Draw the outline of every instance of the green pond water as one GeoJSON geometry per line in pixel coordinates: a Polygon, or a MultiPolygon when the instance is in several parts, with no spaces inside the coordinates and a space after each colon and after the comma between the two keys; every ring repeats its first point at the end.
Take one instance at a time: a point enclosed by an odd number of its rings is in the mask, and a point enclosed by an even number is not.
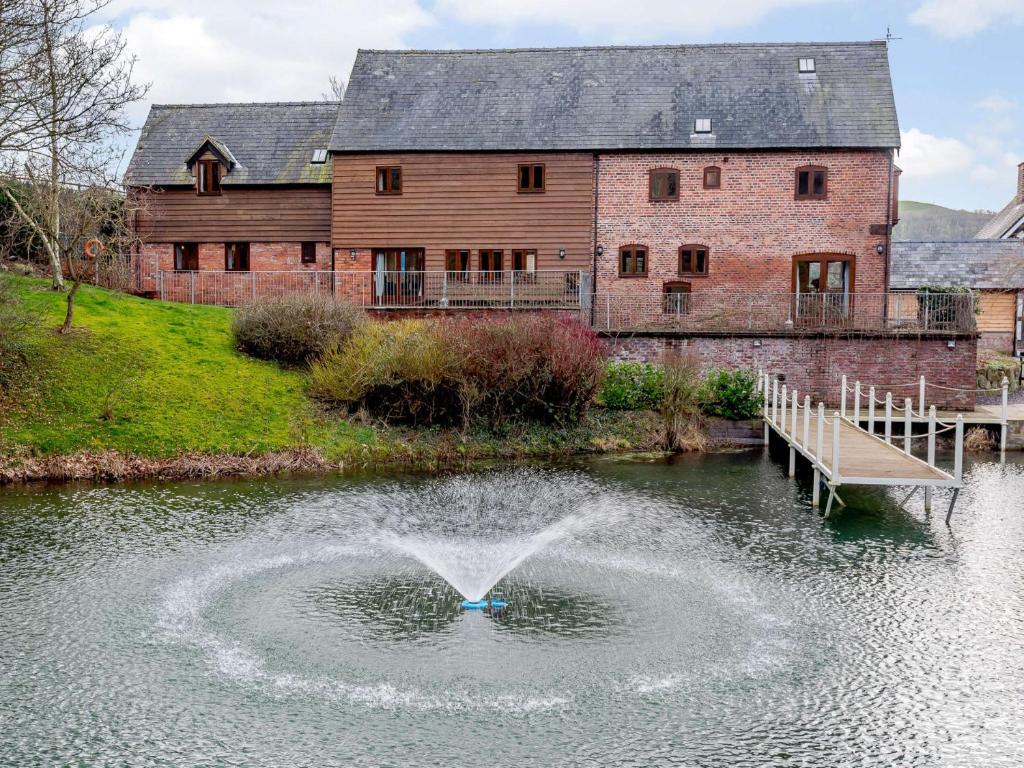
{"type": "Polygon", "coordinates": [[[986,766],[1024,765],[1024,462],[974,459],[950,528],[944,524],[943,493],[929,516],[916,498],[900,510],[897,492],[845,489],[848,507],[826,522],[810,509],[807,479],[787,480],[783,462],[758,452],[660,461],[618,459],[439,476],[418,475],[17,489],[0,492],[0,766],[986,766]],[[462,611],[461,599],[488,591],[511,601],[504,612],[462,611]]]}

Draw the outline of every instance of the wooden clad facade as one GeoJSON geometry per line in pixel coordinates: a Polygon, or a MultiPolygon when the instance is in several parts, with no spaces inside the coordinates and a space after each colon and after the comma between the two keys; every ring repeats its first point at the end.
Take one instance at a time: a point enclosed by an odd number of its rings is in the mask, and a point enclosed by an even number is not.
{"type": "Polygon", "coordinates": [[[329,242],[331,221],[331,193],[329,185],[238,187],[225,185],[219,195],[198,195],[194,187],[161,189],[145,193],[148,197],[145,216],[140,214],[139,233],[149,243],[244,241],[249,242],[329,242]]]}
{"type": "MultiPolygon", "coordinates": [[[[389,248],[425,249],[425,270],[445,270],[445,250],[471,250],[469,270],[480,270],[480,250],[503,249],[507,261],[514,249],[536,249],[537,269],[588,270],[592,268],[594,212],[594,164],[593,153],[432,153],[335,154],[333,174],[332,246],[337,249],[362,251],[389,248]],[[544,191],[519,192],[517,186],[519,164],[544,164],[544,191]],[[401,194],[376,194],[377,167],[401,167],[401,194]]],[[[370,269],[368,262],[358,268],[370,269]]]]}

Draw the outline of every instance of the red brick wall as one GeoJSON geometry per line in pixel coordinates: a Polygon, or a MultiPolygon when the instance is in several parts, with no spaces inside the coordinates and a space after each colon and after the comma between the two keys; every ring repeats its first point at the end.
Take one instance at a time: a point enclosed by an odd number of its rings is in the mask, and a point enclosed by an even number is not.
{"type": "Polygon", "coordinates": [[[709,276],[691,278],[692,290],[791,292],[794,255],[829,252],[855,256],[855,291],[880,292],[885,290],[885,255],[878,255],[876,246],[887,243],[885,235],[870,235],[870,226],[887,224],[890,156],[887,151],[780,151],[772,152],[646,154],[629,153],[601,155],[598,170],[597,243],[605,252],[598,259],[598,291],[660,293],[665,280],[678,280],[678,247],[685,244],[704,244],[710,248],[709,276]],[[800,166],[813,164],[828,167],[827,200],[795,200],[795,170],[800,166]],[[619,279],[617,264],[619,246],[636,243],[647,245],[651,254],[647,278],[619,279]],[[649,169],[666,166],[680,170],[679,201],[649,202],[649,169]],[[703,168],[712,164],[721,168],[721,189],[703,189],[703,168]]]}
{"type": "MultiPolygon", "coordinates": [[[[250,247],[250,269],[254,271],[286,271],[331,270],[331,254],[329,242],[318,242],[316,247],[317,259],[315,264],[303,264],[301,260],[301,242],[251,242],[250,247]]],[[[156,272],[161,271],[172,271],[174,267],[174,247],[172,243],[146,243],[141,248],[138,259],[137,281],[139,290],[146,291],[156,290],[156,272]]],[[[223,271],[225,267],[224,242],[205,242],[199,244],[199,269],[203,271],[223,271]]]]}
{"type": "MultiPolygon", "coordinates": [[[[865,389],[873,384],[883,392],[891,390],[898,403],[904,397],[918,398],[917,378],[923,373],[927,381],[946,387],[973,389],[976,385],[977,342],[971,338],[956,338],[954,348],[948,348],[948,339],[895,338],[891,337],[861,338],[770,337],[766,338],[722,337],[695,337],[675,338],[650,336],[610,338],[608,342],[612,356],[621,360],[638,360],[657,363],[667,352],[696,355],[704,369],[719,368],[764,370],[773,375],[784,375],[787,385],[811,396],[812,400],[835,404],[840,398],[840,376],[845,373],[852,389],[854,380],[861,380],[865,389]]],[[[964,394],[929,388],[926,400],[942,408],[974,409],[974,393],[964,394]]]]}

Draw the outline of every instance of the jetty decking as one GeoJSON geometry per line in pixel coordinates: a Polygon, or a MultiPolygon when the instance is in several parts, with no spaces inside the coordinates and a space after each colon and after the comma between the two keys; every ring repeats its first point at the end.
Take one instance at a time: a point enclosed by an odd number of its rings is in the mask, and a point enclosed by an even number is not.
{"type": "Polygon", "coordinates": [[[932,490],[936,488],[954,489],[946,521],[950,516],[962,483],[962,467],[964,418],[959,413],[952,424],[939,420],[934,406],[927,410],[928,432],[923,434],[913,435],[913,409],[909,405],[903,420],[903,434],[894,436],[894,424],[891,395],[888,395],[883,435],[875,434],[874,408],[871,412],[870,430],[860,426],[859,412],[852,420],[845,415],[846,406],[827,415],[823,402],[812,408],[809,396],[800,397],[763,373],[759,381],[764,397],[765,442],[769,442],[772,431],[782,438],[789,446],[789,475],[794,476],[798,454],[809,461],[814,470],[813,505],[819,507],[822,479],[830,490],[824,516],[829,517],[834,500],[843,503],[836,494],[840,485],[908,486],[913,488],[907,499],[919,488],[925,487],[925,506],[930,509],[932,490]],[[953,472],[947,472],[936,465],[936,436],[948,431],[953,432],[955,451],[953,472]],[[914,440],[927,440],[927,461],[913,455],[914,440]]]}

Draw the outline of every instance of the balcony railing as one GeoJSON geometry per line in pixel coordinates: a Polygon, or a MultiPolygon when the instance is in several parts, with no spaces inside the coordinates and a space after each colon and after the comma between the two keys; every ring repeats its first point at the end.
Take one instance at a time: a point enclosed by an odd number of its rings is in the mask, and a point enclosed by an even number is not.
{"type": "Polygon", "coordinates": [[[300,293],[331,295],[367,308],[394,309],[408,308],[449,309],[497,308],[502,309],[578,309],[590,304],[590,273],[578,270],[498,271],[450,272],[446,271],[267,271],[234,272],[200,271],[165,271],[156,273],[156,288],[160,299],[188,303],[236,306],[258,298],[300,293]]]}
{"type": "Polygon", "coordinates": [[[594,304],[594,324],[597,329],[611,331],[671,331],[701,333],[782,333],[805,334],[822,332],[945,333],[971,333],[975,331],[974,296],[968,293],[942,294],[933,293],[807,294],[700,291],[657,295],[635,295],[623,293],[597,294],[594,304]]]}

